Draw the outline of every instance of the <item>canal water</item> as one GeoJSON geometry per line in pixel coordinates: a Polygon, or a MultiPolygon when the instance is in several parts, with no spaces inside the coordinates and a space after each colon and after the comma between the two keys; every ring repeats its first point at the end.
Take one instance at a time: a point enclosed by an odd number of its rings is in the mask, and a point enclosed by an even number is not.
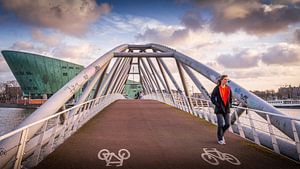
{"type": "MultiPolygon", "coordinates": [[[[8,132],[13,130],[17,125],[21,123],[22,119],[23,120],[31,114],[34,110],[35,109],[30,109],[12,108],[0,108],[0,136],[8,132]]],[[[282,112],[283,112],[292,117],[299,118],[300,118],[300,109],[278,109],[282,112]]]]}
{"type": "Polygon", "coordinates": [[[12,108],[0,108],[0,135],[2,135],[10,131],[11,131],[27,117],[36,109],[30,109],[12,108]]]}

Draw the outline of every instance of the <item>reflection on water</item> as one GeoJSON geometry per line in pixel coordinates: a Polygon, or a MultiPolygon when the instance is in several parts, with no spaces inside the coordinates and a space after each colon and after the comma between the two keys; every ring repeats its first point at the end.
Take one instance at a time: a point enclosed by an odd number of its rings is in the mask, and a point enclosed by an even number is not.
{"type": "Polygon", "coordinates": [[[30,109],[12,108],[0,108],[0,135],[2,135],[14,129],[17,125],[21,123],[22,119],[23,120],[31,114],[34,110],[35,109],[30,109]]]}
{"type": "MultiPolygon", "coordinates": [[[[0,135],[2,135],[8,132],[13,130],[17,125],[21,123],[22,119],[23,120],[31,114],[34,110],[35,109],[30,109],[12,108],[0,108],[0,135]]],[[[300,109],[278,109],[282,112],[292,117],[300,118],[300,109]]]]}
{"type": "Polygon", "coordinates": [[[300,120],[300,109],[291,109],[282,108],[278,109],[278,110],[290,116],[295,118],[299,118],[300,120]]]}

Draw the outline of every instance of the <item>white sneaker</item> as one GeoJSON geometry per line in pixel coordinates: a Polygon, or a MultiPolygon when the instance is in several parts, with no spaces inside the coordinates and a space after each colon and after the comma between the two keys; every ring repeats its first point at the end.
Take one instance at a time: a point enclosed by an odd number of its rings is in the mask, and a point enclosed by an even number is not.
{"type": "Polygon", "coordinates": [[[224,145],[225,144],[226,144],[224,136],[222,139],[224,145]]]}
{"type": "Polygon", "coordinates": [[[225,144],[223,140],[218,141],[218,144],[222,145],[225,144]]]}

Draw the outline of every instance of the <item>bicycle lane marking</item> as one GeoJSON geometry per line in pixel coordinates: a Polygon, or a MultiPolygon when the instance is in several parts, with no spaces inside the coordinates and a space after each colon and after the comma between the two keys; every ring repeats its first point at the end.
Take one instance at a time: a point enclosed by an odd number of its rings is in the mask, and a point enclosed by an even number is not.
{"type": "Polygon", "coordinates": [[[201,158],[208,163],[212,165],[219,165],[219,160],[224,161],[226,161],[234,165],[241,165],[241,162],[234,156],[228,153],[223,153],[218,150],[215,148],[203,148],[204,153],[201,154],[201,158]]]}
{"type": "Polygon", "coordinates": [[[98,159],[103,160],[106,162],[106,166],[112,166],[114,164],[117,166],[115,167],[123,166],[123,161],[129,159],[130,157],[130,152],[126,149],[121,149],[118,151],[118,155],[114,154],[116,153],[111,152],[107,149],[103,149],[99,151],[98,155],[98,159]]]}

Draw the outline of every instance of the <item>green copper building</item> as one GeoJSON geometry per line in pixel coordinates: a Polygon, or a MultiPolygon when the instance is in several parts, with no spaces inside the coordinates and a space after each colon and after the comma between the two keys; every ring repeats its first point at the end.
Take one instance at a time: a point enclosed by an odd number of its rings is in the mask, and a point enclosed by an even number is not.
{"type": "Polygon", "coordinates": [[[142,87],[140,83],[130,80],[127,80],[126,84],[125,85],[125,96],[128,98],[132,98],[132,99],[136,98],[136,94],[141,91],[142,91],[142,87]]]}
{"type": "MultiPolygon", "coordinates": [[[[75,64],[57,59],[35,54],[24,52],[5,50],[2,53],[13,74],[20,85],[23,92],[25,96],[31,96],[31,98],[42,98],[47,96],[48,99],[52,95],[62,87],[82,70],[85,68],[81,65],[75,64]]],[[[141,91],[141,86],[139,83],[129,80],[125,84],[125,95],[129,98],[134,98],[137,92],[141,91]]]]}
{"type": "Polygon", "coordinates": [[[65,84],[80,72],[84,67],[80,65],[64,61],[57,59],[35,54],[23,52],[15,51],[10,51],[6,50],[1,52],[2,53],[13,74],[20,85],[24,95],[29,95],[33,98],[41,98],[44,96],[50,97],[65,84]]]}

